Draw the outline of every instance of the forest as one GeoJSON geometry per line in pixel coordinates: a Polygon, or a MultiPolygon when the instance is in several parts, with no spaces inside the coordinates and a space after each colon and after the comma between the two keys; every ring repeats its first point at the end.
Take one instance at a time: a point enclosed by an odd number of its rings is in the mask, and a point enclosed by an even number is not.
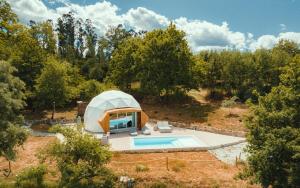
{"type": "MultiPolygon", "coordinates": [[[[117,88],[142,98],[152,97],[159,103],[166,103],[183,100],[187,92],[193,89],[205,88],[210,91],[209,96],[210,100],[220,100],[226,97],[236,96],[241,102],[250,105],[251,113],[244,122],[248,130],[247,139],[249,143],[247,150],[250,155],[247,166],[239,177],[243,179],[248,179],[265,187],[296,187],[300,185],[300,44],[287,40],[281,40],[271,49],[258,49],[254,51],[224,50],[214,50],[194,52],[189,47],[184,32],[180,30],[172,23],[166,28],[149,31],[134,31],[121,25],[111,26],[104,36],[100,36],[93,24],[93,20],[76,18],[71,12],[64,14],[56,20],[46,20],[42,22],[31,21],[26,25],[22,24],[7,2],[0,0],[0,7],[0,156],[10,161],[16,158],[16,146],[22,145],[28,136],[19,126],[23,122],[22,109],[37,111],[45,109],[51,109],[54,103],[59,108],[74,106],[78,100],[87,101],[103,91],[112,88],[117,88]]],[[[63,160],[70,162],[76,160],[62,152],[53,154],[58,160],[63,175],[62,185],[69,187],[75,186],[65,173],[73,169],[73,175],[80,179],[79,173],[74,166],[67,167],[63,165],[63,160]]],[[[79,165],[89,165],[96,166],[100,163],[99,167],[109,159],[108,151],[96,150],[100,156],[86,156],[92,159],[86,159],[87,163],[81,164],[77,159],[79,165]]],[[[107,173],[93,167],[88,178],[107,173]]],[[[80,143],[79,138],[74,132],[71,140],[72,144],[80,143]]],[[[87,144],[91,144],[91,149],[96,148],[96,143],[88,138],[84,138],[87,144]]],[[[112,186],[111,182],[103,181],[106,186],[112,186]]],[[[71,148],[59,148],[66,149],[72,156],[71,148]]],[[[112,176],[109,171],[108,176],[112,176]]]]}

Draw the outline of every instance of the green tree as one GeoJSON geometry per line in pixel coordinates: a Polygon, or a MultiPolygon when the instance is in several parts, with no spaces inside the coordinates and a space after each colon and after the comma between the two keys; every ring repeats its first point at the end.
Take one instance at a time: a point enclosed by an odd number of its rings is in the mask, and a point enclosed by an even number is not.
{"type": "Polygon", "coordinates": [[[288,63],[281,58],[279,57],[286,57],[286,61],[288,58],[284,52],[280,51],[274,51],[262,49],[256,51],[255,51],[253,55],[253,60],[254,68],[255,72],[252,77],[253,87],[254,85],[253,90],[254,90],[260,95],[264,95],[270,92],[273,86],[278,86],[280,81],[279,77],[281,73],[280,69],[288,63]]]}
{"type": "Polygon", "coordinates": [[[19,27],[21,27],[17,22],[18,20],[16,15],[11,9],[10,4],[3,0],[0,0],[0,60],[8,60],[12,52],[12,48],[11,47],[14,43],[11,39],[14,34],[18,31],[19,27]]]}
{"type": "Polygon", "coordinates": [[[276,50],[281,51],[286,53],[292,57],[294,57],[296,55],[300,53],[299,44],[296,43],[292,41],[288,40],[283,40],[283,39],[281,40],[277,43],[273,49],[273,50],[278,51],[276,50]]]}
{"type": "Polygon", "coordinates": [[[57,142],[50,147],[46,153],[55,160],[59,170],[61,174],[60,186],[65,187],[91,187],[89,188],[98,187],[113,187],[115,182],[114,176],[109,169],[104,166],[110,161],[112,155],[107,146],[103,146],[99,145],[99,141],[91,135],[84,133],[79,130],[68,128],[63,128],[59,126],[55,126],[51,131],[61,133],[64,137],[65,141],[61,143],[62,142],[57,142]]]}
{"type": "Polygon", "coordinates": [[[103,81],[106,77],[108,70],[108,63],[101,61],[97,58],[93,57],[95,58],[88,58],[84,63],[81,68],[81,72],[84,74],[87,79],[94,79],[99,81],[103,81]]]}
{"type": "Polygon", "coordinates": [[[258,105],[252,105],[252,114],[247,119],[246,124],[250,131],[247,138],[249,144],[247,150],[250,155],[248,159],[249,166],[244,173],[244,175],[254,181],[259,183],[264,187],[272,186],[273,187],[297,187],[300,183],[299,172],[300,174],[300,89],[300,56],[298,55],[293,58],[289,65],[285,67],[282,75],[280,76],[281,82],[279,86],[273,87],[270,93],[264,96],[260,96],[258,100],[258,105]]]}
{"type": "Polygon", "coordinates": [[[222,89],[223,79],[222,81],[223,69],[224,67],[220,57],[219,53],[215,51],[202,51],[195,57],[203,62],[199,65],[197,66],[201,66],[203,65],[204,74],[205,76],[202,82],[202,87],[207,88],[210,90],[210,97],[215,98],[217,98],[217,90],[222,89]]]}
{"type": "Polygon", "coordinates": [[[39,165],[35,167],[29,167],[25,168],[22,172],[17,175],[16,180],[15,186],[19,188],[42,188],[47,187],[44,181],[44,177],[47,173],[47,169],[45,165],[39,165]]]}
{"type": "Polygon", "coordinates": [[[65,58],[70,62],[74,62],[76,53],[75,46],[75,42],[76,36],[75,29],[76,23],[75,18],[72,12],[70,12],[66,14],[61,15],[63,16],[57,19],[57,26],[56,30],[58,33],[58,53],[61,58],[65,58]]]}
{"type": "Polygon", "coordinates": [[[230,116],[232,115],[231,108],[235,106],[237,103],[237,101],[239,98],[235,96],[231,97],[230,99],[224,100],[223,101],[221,105],[223,106],[221,107],[228,108],[229,110],[229,116],[230,116]]]}
{"type": "Polygon", "coordinates": [[[0,0],[0,36],[3,37],[3,36],[8,37],[12,34],[14,33],[15,29],[15,25],[16,25],[18,20],[17,16],[13,11],[12,13],[11,6],[4,0],[0,0]]]}
{"type": "Polygon", "coordinates": [[[174,24],[170,24],[168,28],[164,30],[160,29],[154,30],[146,34],[143,41],[143,45],[140,52],[141,56],[141,60],[139,63],[137,73],[138,71],[138,77],[141,83],[141,88],[148,93],[153,95],[160,96],[164,93],[167,96],[177,91],[185,91],[195,87],[195,84],[193,80],[192,70],[194,61],[192,54],[185,39],[185,33],[181,31],[177,30],[174,24]]]}
{"type": "Polygon", "coordinates": [[[86,44],[88,51],[86,55],[86,58],[94,58],[96,54],[96,47],[97,39],[97,35],[95,31],[95,27],[93,25],[91,20],[89,19],[88,18],[85,22],[85,30],[86,40],[86,44]]]}
{"type": "Polygon", "coordinates": [[[13,65],[19,70],[16,74],[21,80],[25,82],[26,86],[28,92],[32,92],[35,84],[35,80],[40,73],[41,73],[41,69],[43,68],[43,63],[45,60],[45,55],[46,55],[36,39],[32,37],[29,30],[25,28],[16,35],[14,39],[15,43],[13,47],[14,48],[14,52],[13,52],[10,60],[13,65]]]}
{"type": "Polygon", "coordinates": [[[80,85],[80,100],[88,101],[90,100],[97,95],[102,92],[110,88],[106,85],[97,81],[98,80],[89,80],[84,82],[80,85]]]}
{"type": "Polygon", "coordinates": [[[24,129],[19,127],[22,122],[23,118],[20,114],[20,110],[25,106],[25,94],[24,96],[25,84],[21,80],[12,74],[17,70],[8,63],[4,61],[0,61],[0,115],[0,157],[4,157],[9,163],[9,168],[4,170],[4,175],[9,176],[11,172],[10,165],[10,161],[17,159],[16,158],[16,147],[22,145],[25,141],[27,137],[27,133],[24,129]]]}
{"type": "Polygon", "coordinates": [[[59,62],[54,58],[49,58],[45,64],[44,68],[42,70],[41,74],[36,81],[37,83],[35,87],[36,91],[36,102],[35,104],[37,108],[47,108],[52,107],[54,101],[57,107],[62,107],[68,102],[72,99],[76,98],[78,95],[78,88],[76,88],[78,83],[78,75],[74,74],[73,75],[74,71],[71,65],[66,62],[59,62]]]}
{"type": "Polygon", "coordinates": [[[113,54],[113,57],[110,62],[109,67],[110,74],[108,79],[112,82],[117,86],[123,90],[130,90],[131,88],[131,83],[136,80],[137,80],[137,70],[138,62],[140,57],[139,50],[142,44],[141,42],[142,42],[140,38],[128,38],[123,41],[115,51],[113,54]]]}
{"type": "Polygon", "coordinates": [[[98,44],[99,44],[99,50],[105,51],[104,52],[105,56],[108,62],[110,60],[113,53],[115,49],[117,49],[119,44],[125,39],[131,36],[131,33],[124,28],[122,24],[120,24],[116,27],[110,27],[106,33],[104,37],[101,37],[98,44]]]}
{"type": "Polygon", "coordinates": [[[48,21],[37,23],[33,21],[30,22],[30,32],[32,35],[38,42],[42,49],[43,49],[49,54],[55,54],[56,50],[56,41],[53,30],[52,22],[53,21],[49,20],[48,21]]]}

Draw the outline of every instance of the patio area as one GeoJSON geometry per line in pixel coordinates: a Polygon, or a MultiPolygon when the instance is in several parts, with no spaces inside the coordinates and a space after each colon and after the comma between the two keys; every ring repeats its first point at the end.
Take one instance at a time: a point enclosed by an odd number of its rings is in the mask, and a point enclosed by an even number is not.
{"type": "Polygon", "coordinates": [[[128,132],[121,133],[115,134],[110,134],[109,139],[109,144],[112,151],[127,152],[131,153],[140,152],[155,152],[176,151],[187,151],[208,150],[215,149],[233,145],[240,143],[245,142],[245,138],[241,137],[237,137],[218,134],[213,133],[182,128],[173,127],[172,133],[161,133],[153,129],[154,125],[148,126],[148,127],[152,135],[144,135],[139,131],[137,136],[130,136],[128,132]],[[167,148],[155,149],[137,149],[132,146],[132,142],[133,138],[161,137],[171,137],[173,136],[191,136],[197,140],[202,144],[198,147],[176,148],[171,148],[165,149],[167,148]]]}

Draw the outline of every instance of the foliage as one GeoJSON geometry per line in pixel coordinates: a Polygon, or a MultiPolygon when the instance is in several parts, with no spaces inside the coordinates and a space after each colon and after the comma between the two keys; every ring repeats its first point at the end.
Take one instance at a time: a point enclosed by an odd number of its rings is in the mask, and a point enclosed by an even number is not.
{"type": "Polygon", "coordinates": [[[11,37],[16,31],[19,25],[17,23],[17,17],[15,13],[13,12],[12,11],[10,5],[6,1],[2,0],[0,0],[0,60],[8,60],[8,59],[10,55],[11,51],[7,46],[9,46],[9,44],[14,44],[10,42],[11,37]]]}
{"type": "Polygon", "coordinates": [[[25,82],[28,91],[32,91],[34,87],[36,78],[39,76],[43,67],[43,63],[45,60],[45,54],[41,47],[39,45],[38,41],[34,38],[33,38],[28,29],[22,29],[15,37],[16,44],[13,45],[15,45],[15,49],[11,55],[11,59],[10,60],[13,65],[18,69],[17,75],[21,80],[25,82]]]}
{"type": "Polygon", "coordinates": [[[99,82],[95,80],[90,80],[83,82],[80,86],[80,100],[87,101],[91,100],[93,97],[106,90],[110,88],[110,86],[99,82]]]}
{"type": "Polygon", "coordinates": [[[56,50],[56,41],[53,30],[52,21],[50,20],[47,21],[39,23],[32,21],[31,20],[30,27],[30,32],[35,40],[38,41],[40,47],[44,50],[49,54],[55,54],[56,50]]]}
{"type": "Polygon", "coordinates": [[[150,187],[151,188],[167,188],[167,185],[165,183],[161,182],[157,182],[153,183],[150,187]]]}
{"type": "Polygon", "coordinates": [[[184,161],[176,160],[170,163],[171,167],[171,168],[174,172],[178,172],[182,170],[186,165],[186,163],[184,161]]]}
{"type": "Polygon", "coordinates": [[[79,129],[78,130],[70,128],[64,128],[60,126],[55,126],[50,130],[54,132],[61,133],[65,139],[63,143],[57,142],[50,146],[47,152],[49,156],[53,158],[56,162],[61,174],[60,186],[65,187],[113,187],[115,180],[114,175],[105,166],[106,163],[108,163],[112,155],[107,146],[101,146],[98,140],[91,135],[84,133],[79,129]]]}
{"type": "Polygon", "coordinates": [[[137,173],[138,172],[144,172],[149,171],[149,167],[145,165],[141,164],[137,164],[135,169],[137,173]]]}
{"type": "Polygon", "coordinates": [[[107,63],[111,58],[111,57],[114,52],[118,47],[119,44],[121,43],[127,38],[131,36],[131,33],[124,28],[122,24],[120,24],[116,27],[110,27],[106,33],[104,37],[101,37],[98,43],[99,44],[98,53],[99,56],[104,56],[102,57],[107,63]]]}
{"type": "Polygon", "coordinates": [[[36,167],[31,167],[25,168],[22,172],[17,175],[16,180],[16,187],[29,188],[41,188],[46,187],[44,181],[44,176],[46,175],[47,171],[47,169],[45,165],[40,165],[36,167]]]}
{"type": "Polygon", "coordinates": [[[25,141],[27,137],[27,133],[24,129],[19,127],[22,122],[23,117],[20,115],[20,111],[25,105],[24,101],[25,97],[24,93],[25,85],[19,78],[13,76],[13,73],[17,70],[8,63],[4,61],[0,61],[0,114],[0,157],[4,157],[5,159],[9,161],[9,169],[4,172],[7,176],[11,173],[10,166],[10,161],[15,160],[16,156],[16,147],[22,145],[25,141]]]}
{"type": "Polygon", "coordinates": [[[5,36],[8,37],[12,34],[14,30],[14,26],[17,22],[17,15],[13,12],[12,12],[10,4],[3,0],[1,0],[0,3],[0,35],[1,37],[5,36]]]}
{"type": "Polygon", "coordinates": [[[72,12],[68,12],[70,13],[63,14],[62,17],[58,18],[57,22],[57,26],[56,30],[58,33],[58,52],[60,57],[65,58],[70,61],[70,60],[74,59],[75,55],[75,49],[74,45],[75,41],[75,20],[74,16],[72,12]]]}
{"type": "Polygon", "coordinates": [[[71,67],[71,65],[65,62],[59,62],[54,58],[49,57],[43,68],[41,74],[36,81],[37,83],[35,87],[36,89],[36,107],[41,108],[47,108],[52,107],[52,104],[54,101],[57,106],[62,107],[68,102],[73,99],[77,97],[79,93],[77,86],[80,81],[80,76],[76,76],[76,74],[79,74],[77,70],[71,67]]]}
{"type": "MultiPolygon", "coordinates": [[[[229,99],[223,101],[221,105],[223,105],[221,106],[227,108],[231,108],[238,103],[237,102],[237,101],[239,98],[235,96],[234,96],[229,99]]],[[[230,114],[231,116],[231,111],[230,114]]]]}
{"type": "Polygon", "coordinates": [[[252,181],[260,183],[264,187],[272,186],[273,187],[295,187],[300,184],[299,171],[300,173],[300,151],[299,147],[300,143],[300,56],[296,55],[287,67],[286,65],[281,76],[281,82],[279,86],[273,88],[270,93],[264,96],[259,96],[258,105],[253,105],[252,110],[253,114],[247,118],[246,124],[250,131],[247,139],[249,143],[247,150],[250,155],[248,160],[249,166],[244,173],[244,177],[249,177],[252,181]]]}
{"type": "Polygon", "coordinates": [[[139,49],[141,45],[141,39],[139,38],[129,38],[125,40],[118,46],[120,47],[114,51],[113,57],[109,65],[110,65],[109,70],[110,68],[110,75],[108,79],[121,89],[124,90],[130,90],[131,88],[131,83],[137,80],[137,70],[136,70],[138,65],[137,63],[140,56],[139,51],[136,49],[139,49]]]}
{"type": "Polygon", "coordinates": [[[282,68],[290,62],[295,53],[299,53],[299,47],[294,43],[287,41],[280,41],[272,50],[260,49],[254,52],[224,51],[203,51],[195,56],[196,62],[193,69],[194,73],[194,77],[198,86],[210,89],[212,98],[217,91],[222,90],[229,95],[235,95],[244,101],[250,98],[257,101],[257,94],[262,95],[269,93],[274,86],[278,86],[280,81],[279,77],[282,72],[282,68]]]}
{"type": "Polygon", "coordinates": [[[185,33],[176,29],[175,25],[171,24],[166,30],[157,29],[147,33],[144,38],[143,45],[140,52],[141,56],[141,61],[137,73],[139,79],[141,84],[141,89],[147,92],[147,93],[159,96],[162,94],[169,95],[175,91],[179,89],[185,91],[195,87],[193,80],[192,74],[192,70],[193,62],[192,54],[185,39],[185,33]]]}
{"type": "Polygon", "coordinates": [[[106,62],[102,62],[100,61],[96,58],[90,58],[85,61],[85,62],[81,67],[81,72],[85,75],[87,79],[94,79],[99,81],[103,81],[106,77],[108,70],[108,65],[106,62]]]}
{"type": "Polygon", "coordinates": [[[229,99],[223,101],[222,103],[222,107],[229,108],[235,105],[236,104],[236,100],[239,99],[235,96],[234,96],[229,99]]]}

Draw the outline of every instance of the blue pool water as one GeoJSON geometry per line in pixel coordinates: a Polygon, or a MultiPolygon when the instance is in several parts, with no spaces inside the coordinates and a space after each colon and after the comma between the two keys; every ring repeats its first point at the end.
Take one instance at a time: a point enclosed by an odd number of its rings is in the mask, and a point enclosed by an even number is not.
{"type": "Polygon", "coordinates": [[[172,148],[176,148],[195,147],[203,147],[207,145],[205,144],[196,138],[192,136],[173,136],[171,137],[147,137],[137,138],[133,138],[133,148],[138,149],[155,149],[172,148]]]}

